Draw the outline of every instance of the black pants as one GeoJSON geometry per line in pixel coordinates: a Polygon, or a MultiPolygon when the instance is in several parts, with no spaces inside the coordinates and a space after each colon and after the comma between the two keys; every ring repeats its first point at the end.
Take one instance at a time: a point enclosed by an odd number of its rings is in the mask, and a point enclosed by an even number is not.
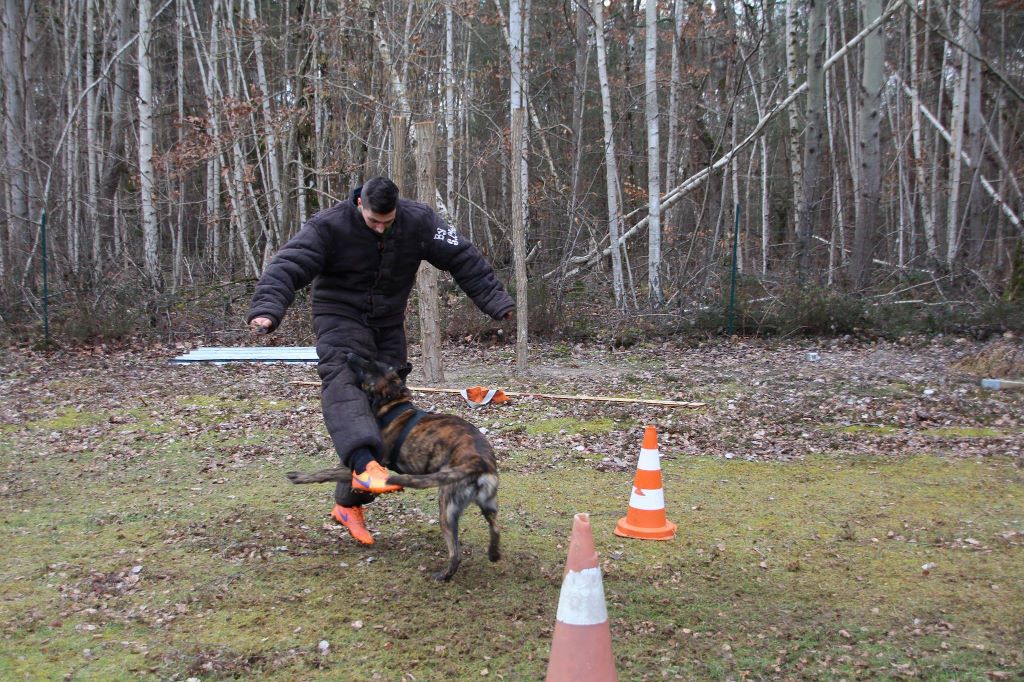
{"type": "MultiPolygon", "coordinates": [[[[317,371],[321,379],[321,399],[324,421],[340,460],[346,466],[352,467],[350,456],[359,447],[368,447],[378,459],[383,448],[376,420],[370,409],[368,401],[347,361],[348,353],[355,353],[367,359],[373,359],[401,368],[407,367],[407,342],[403,324],[381,328],[371,327],[357,320],[333,315],[316,315],[313,320],[317,341],[316,347],[319,360],[317,371]]],[[[353,491],[349,482],[340,482],[336,486],[335,501],[344,506],[358,506],[372,501],[376,495],[359,491],[353,491]]]]}

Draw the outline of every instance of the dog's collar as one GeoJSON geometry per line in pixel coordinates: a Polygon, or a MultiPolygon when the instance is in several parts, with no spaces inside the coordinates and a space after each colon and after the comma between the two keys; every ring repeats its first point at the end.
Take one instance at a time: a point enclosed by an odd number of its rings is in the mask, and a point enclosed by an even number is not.
{"type": "Polygon", "coordinates": [[[392,407],[382,416],[378,416],[378,424],[380,429],[384,430],[402,414],[410,410],[420,411],[410,402],[402,402],[392,407]]]}
{"type": "Polygon", "coordinates": [[[411,431],[420,420],[429,413],[418,408],[410,402],[403,402],[393,407],[386,413],[377,419],[379,427],[382,432],[401,415],[409,411],[415,412],[405,423],[399,435],[391,449],[384,466],[390,469],[395,469],[395,464],[404,442],[411,431]]]}

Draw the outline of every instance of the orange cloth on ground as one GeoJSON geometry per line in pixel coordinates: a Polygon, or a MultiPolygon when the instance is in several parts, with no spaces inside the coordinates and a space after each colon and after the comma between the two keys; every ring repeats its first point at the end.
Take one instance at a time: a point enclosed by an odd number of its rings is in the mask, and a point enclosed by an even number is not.
{"type": "Polygon", "coordinates": [[[472,404],[478,406],[490,403],[503,404],[508,402],[508,396],[500,389],[488,389],[481,386],[475,386],[464,389],[461,393],[466,400],[472,404]]]}

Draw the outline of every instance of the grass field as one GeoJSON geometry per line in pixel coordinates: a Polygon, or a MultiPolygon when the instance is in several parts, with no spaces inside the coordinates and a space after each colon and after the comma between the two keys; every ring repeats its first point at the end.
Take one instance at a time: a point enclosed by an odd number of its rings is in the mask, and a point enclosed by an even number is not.
{"type": "Polygon", "coordinates": [[[486,428],[500,455],[503,560],[486,560],[486,525],[472,509],[463,517],[464,563],[452,583],[438,584],[429,575],[445,562],[434,491],[409,491],[380,498],[367,511],[378,544],[363,548],[328,522],[330,486],[291,486],[282,473],[332,464],[315,390],[287,382],[311,378],[311,369],[291,366],[169,367],[162,355],[91,357],[5,356],[0,434],[0,679],[536,680],[544,677],[573,512],[590,512],[599,554],[620,679],[1019,679],[1024,673],[1024,481],[1020,396],[984,394],[946,372],[941,349],[915,370],[919,349],[884,348],[901,362],[878,369],[877,350],[850,349],[811,370],[826,381],[807,380],[799,348],[723,347],[605,354],[582,348],[539,353],[533,379],[514,380],[508,349],[451,354],[450,379],[608,394],[674,396],[707,402],[701,410],[526,401],[474,410],[447,396],[417,399],[427,407],[464,414],[486,428]],[[671,542],[624,541],[610,531],[625,512],[644,423],[659,425],[668,515],[680,528],[671,542]]]}

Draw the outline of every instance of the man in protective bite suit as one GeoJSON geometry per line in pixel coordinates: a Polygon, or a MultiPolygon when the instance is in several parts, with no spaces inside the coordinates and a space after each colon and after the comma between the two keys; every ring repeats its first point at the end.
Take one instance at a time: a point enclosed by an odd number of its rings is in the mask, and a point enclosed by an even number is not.
{"type": "Polygon", "coordinates": [[[312,307],[324,421],[341,462],[353,471],[351,482],[338,482],[332,514],[361,544],[373,544],[373,535],[367,530],[362,507],[378,494],[399,491],[401,486],[387,485],[389,472],[380,462],[382,445],[378,424],[347,360],[350,353],[396,366],[404,379],[410,371],[404,325],[407,302],[422,260],[450,273],[479,309],[496,320],[512,320],[514,303],[481,253],[429,206],[399,197],[399,189],[389,178],[375,177],[353,191],[351,198],[316,214],[279,251],[258,281],[247,320],[254,333],[270,333],[279,326],[297,291],[312,282],[312,307]]]}

